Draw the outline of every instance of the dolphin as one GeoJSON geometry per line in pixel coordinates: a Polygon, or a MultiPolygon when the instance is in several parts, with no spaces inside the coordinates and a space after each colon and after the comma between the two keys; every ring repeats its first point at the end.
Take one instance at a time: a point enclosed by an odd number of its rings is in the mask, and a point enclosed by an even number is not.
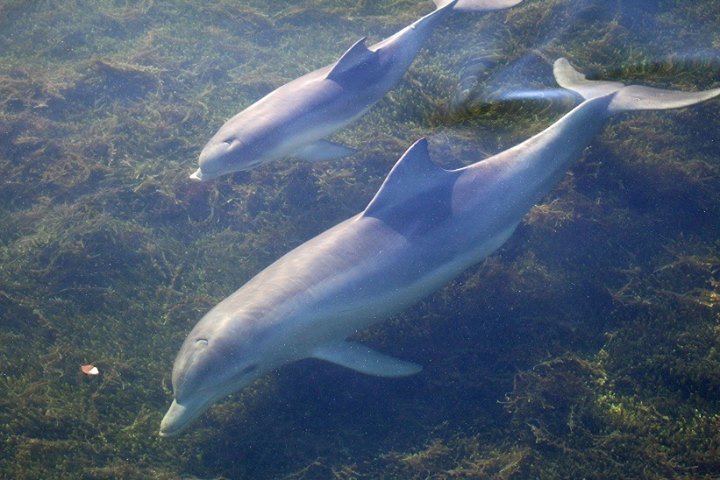
{"type": "Polygon", "coordinates": [[[679,108],[720,96],[720,89],[689,93],[656,89],[613,82],[588,80],[561,58],[554,63],[554,75],[561,86],[579,93],[585,100],[550,127],[518,145],[489,158],[455,170],[445,170],[432,162],[424,139],[419,140],[402,155],[364,211],[340,223],[284,255],[210,310],[189,333],[175,360],[172,375],[174,399],[159,428],[162,436],[176,435],[217,400],[252,383],[257,378],[285,364],[307,358],[325,360],[372,376],[399,377],[420,372],[421,366],[385,355],[346,338],[362,329],[386,319],[434,291],[499,248],[510,237],[528,210],[560,180],[568,168],[612,114],[634,110],[679,108]]]}
{"type": "Polygon", "coordinates": [[[227,121],[207,143],[199,155],[199,167],[189,178],[196,180],[208,180],[233,172],[253,169],[260,165],[282,157],[293,156],[308,160],[325,160],[342,157],[354,153],[350,148],[323,139],[339,130],[362,115],[398,83],[433,30],[450,11],[489,11],[507,8],[517,4],[523,0],[433,0],[437,9],[382,41],[367,48],[365,37],[354,44],[334,63],[309,73],[278,88],[227,121]]]}

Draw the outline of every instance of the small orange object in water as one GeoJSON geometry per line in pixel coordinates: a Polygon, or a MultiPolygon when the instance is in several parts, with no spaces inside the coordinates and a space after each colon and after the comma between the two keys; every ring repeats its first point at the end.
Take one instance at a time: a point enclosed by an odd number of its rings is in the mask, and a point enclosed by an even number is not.
{"type": "Polygon", "coordinates": [[[98,368],[91,364],[85,364],[87,365],[82,365],[80,368],[83,373],[87,375],[93,376],[99,374],[99,372],[98,368]]]}

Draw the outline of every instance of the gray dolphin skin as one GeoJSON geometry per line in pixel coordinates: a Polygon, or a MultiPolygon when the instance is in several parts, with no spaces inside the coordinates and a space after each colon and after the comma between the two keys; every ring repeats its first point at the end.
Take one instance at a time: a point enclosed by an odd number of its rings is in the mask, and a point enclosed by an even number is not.
{"type": "Polygon", "coordinates": [[[308,160],[326,160],[353,154],[352,149],[323,139],[347,125],[362,115],[398,83],[433,30],[450,11],[489,11],[507,8],[517,4],[523,0],[433,0],[439,8],[368,49],[364,37],[347,50],[337,62],[309,73],[278,88],[227,121],[207,143],[199,155],[199,167],[189,178],[196,180],[210,180],[229,173],[251,169],[276,159],[291,156],[308,160]]]}
{"type": "Polygon", "coordinates": [[[522,143],[499,154],[457,170],[443,170],[430,160],[425,139],[417,142],[404,153],[364,211],[318,235],[280,258],[207,313],[188,335],[175,360],[172,376],[174,399],[160,426],[161,436],[176,435],[217,400],[252,383],[255,379],[285,364],[305,358],[325,360],[370,375],[397,377],[417,373],[422,367],[390,357],[346,339],[358,331],[387,318],[434,291],[499,248],[509,238],[527,211],[540,200],[560,179],[612,114],[632,110],[679,108],[720,96],[720,89],[689,93],[626,85],[617,82],[589,81],[560,58],[553,67],[559,85],[577,92],[586,100],[550,127],[522,143]]]}

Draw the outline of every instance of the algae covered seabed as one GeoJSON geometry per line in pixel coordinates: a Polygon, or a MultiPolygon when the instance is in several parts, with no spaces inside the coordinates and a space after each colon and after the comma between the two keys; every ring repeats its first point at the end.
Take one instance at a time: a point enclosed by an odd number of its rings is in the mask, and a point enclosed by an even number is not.
{"type": "Polygon", "coordinates": [[[290,365],[212,408],[179,439],[160,439],[156,430],[171,399],[170,373],[174,356],[188,331],[208,309],[286,251],[363,208],[403,150],[420,136],[429,136],[433,157],[447,168],[474,161],[510,146],[545,128],[577,101],[554,90],[550,61],[564,55],[590,76],[688,90],[720,87],[720,1],[530,0],[509,11],[487,15],[455,14],[437,29],[399,86],[358,122],[334,138],[359,150],[349,159],[311,164],[288,160],[202,184],[188,181],[201,147],[224,120],[280,84],[330,62],[363,35],[376,42],[433,9],[423,0],[358,1],[34,1],[7,0],[0,5],[0,468],[0,479],[210,478],[253,479],[720,478],[720,101],[678,111],[628,114],[612,119],[561,183],[525,220],[501,250],[420,304],[358,337],[386,353],[423,364],[423,373],[407,379],[377,379],[311,360],[290,365]],[[85,377],[78,368],[89,362],[102,371],[98,377],[85,377]]]}

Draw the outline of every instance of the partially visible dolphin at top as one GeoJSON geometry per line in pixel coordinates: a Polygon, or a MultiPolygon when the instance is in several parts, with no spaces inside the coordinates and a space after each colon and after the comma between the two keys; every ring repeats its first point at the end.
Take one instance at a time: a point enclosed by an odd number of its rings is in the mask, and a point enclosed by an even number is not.
{"type": "Polygon", "coordinates": [[[431,161],[425,140],[418,141],[404,153],[364,211],[335,226],[284,255],[208,312],[190,332],[176,357],[172,375],[174,399],[161,424],[160,435],[176,435],[217,400],[252,383],[255,379],[285,364],[307,358],[324,360],[371,375],[397,377],[417,373],[422,367],[380,353],[346,338],[408,307],[495,251],[510,237],[524,216],[560,179],[611,115],[624,111],[677,108],[691,105],[720,95],[720,89],[689,93],[599,81],[589,81],[562,58],[554,62],[554,75],[561,86],[579,93],[585,100],[549,128],[518,145],[496,155],[460,169],[444,170],[431,161]]]}
{"type": "Polygon", "coordinates": [[[341,157],[354,152],[349,148],[323,139],[342,128],[362,115],[398,83],[433,30],[451,10],[468,11],[489,11],[507,8],[517,4],[523,0],[433,0],[437,9],[377,44],[367,47],[364,38],[355,43],[334,63],[309,73],[278,88],[227,121],[207,143],[199,155],[199,167],[189,178],[196,180],[209,180],[229,173],[250,169],[279,158],[290,156],[312,160],[323,160],[341,157]]]}

